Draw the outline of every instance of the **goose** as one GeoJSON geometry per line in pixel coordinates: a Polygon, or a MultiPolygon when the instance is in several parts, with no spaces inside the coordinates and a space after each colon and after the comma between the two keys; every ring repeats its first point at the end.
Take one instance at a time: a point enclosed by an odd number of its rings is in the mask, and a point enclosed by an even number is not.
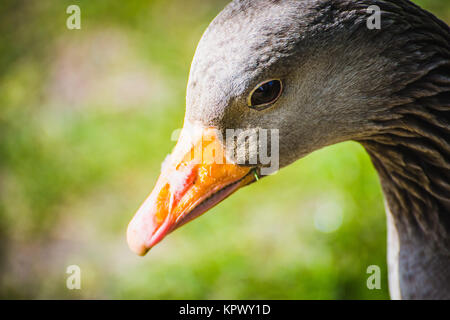
{"type": "Polygon", "coordinates": [[[450,29],[447,24],[408,0],[233,0],[210,24],[200,40],[191,65],[186,95],[186,110],[182,132],[173,150],[163,163],[161,173],[153,190],[128,225],[127,238],[130,249],[142,256],[169,233],[202,214],[240,188],[270,175],[269,164],[263,161],[263,144],[252,143],[248,131],[258,132],[257,140],[262,141],[263,129],[275,134],[267,134],[267,149],[280,169],[314,151],[333,144],[349,140],[358,142],[365,148],[379,176],[384,197],[387,218],[389,291],[392,299],[450,299],[450,29]],[[378,10],[380,26],[371,28],[369,21],[378,10]]]}

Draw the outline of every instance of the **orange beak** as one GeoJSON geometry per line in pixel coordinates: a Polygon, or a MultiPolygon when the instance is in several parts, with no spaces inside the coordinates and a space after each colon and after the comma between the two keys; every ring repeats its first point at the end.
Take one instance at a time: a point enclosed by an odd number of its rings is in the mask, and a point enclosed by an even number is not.
{"type": "Polygon", "coordinates": [[[144,255],[151,248],[163,239],[170,232],[199,216],[243,186],[256,180],[253,168],[236,165],[227,160],[223,146],[214,128],[201,128],[193,127],[187,124],[183,130],[179,139],[172,153],[163,165],[162,171],[154,189],[141,206],[129,224],[127,232],[127,240],[130,248],[139,255],[144,255]]]}

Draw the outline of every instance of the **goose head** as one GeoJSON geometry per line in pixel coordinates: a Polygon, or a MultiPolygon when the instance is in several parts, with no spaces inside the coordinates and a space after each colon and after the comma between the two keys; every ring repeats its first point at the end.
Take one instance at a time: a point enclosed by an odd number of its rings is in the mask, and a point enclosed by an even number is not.
{"type": "Polygon", "coordinates": [[[278,1],[274,0],[234,0],[211,23],[199,42],[191,67],[187,89],[185,119],[180,137],[172,153],[163,164],[161,174],[153,190],[129,224],[127,237],[130,248],[141,256],[173,230],[203,213],[241,187],[254,182],[259,178],[275,171],[320,148],[343,141],[352,140],[366,143],[369,154],[376,155],[375,138],[404,130],[406,126],[393,127],[392,122],[402,118],[401,113],[393,110],[424,97],[438,94],[448,90],[430,86],[421,91],[417,87],[429,73],[449,62],[448,26],[406,0],[390,1],[366,0],[359,1],[335,0],[278,1]],[[367,21],[374,13],[368,8],[378,4],[383,12],[380,29],[369,29],[367,21]],[[248,142],[249,132],[256,133],[256,144],[248,142]],[[414,32],[427,24],[428,31],[414,32]],[[435,45],[427,43],[431,36],[435,45]],[[265,141],[267,146],[260,145],[259,141],[265,141]]]}

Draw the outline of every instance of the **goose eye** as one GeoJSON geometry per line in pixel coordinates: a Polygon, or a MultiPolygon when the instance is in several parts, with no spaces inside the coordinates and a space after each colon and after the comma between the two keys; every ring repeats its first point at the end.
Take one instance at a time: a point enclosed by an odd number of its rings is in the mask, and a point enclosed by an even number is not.
{"type": "Polygon", "coordinates": [[[273,103],[278,99],[282,92],[282,84],[280,80],[270,80],[260,84],[250,93],[248,103],[249,107],[253,107],[260,110],[262,106],[267,106],[273,103]]]}

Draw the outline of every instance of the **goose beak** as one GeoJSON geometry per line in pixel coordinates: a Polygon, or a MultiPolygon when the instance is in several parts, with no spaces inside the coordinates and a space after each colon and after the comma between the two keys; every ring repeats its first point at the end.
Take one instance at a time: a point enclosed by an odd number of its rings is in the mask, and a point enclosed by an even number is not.
{"type": "Polygon", "coordinates": [[[201,128],[192,126],[187,123],[182,130],[181,135],[172,153],[163,164],[161,173],[153,190],[141,206],[129,224],[127,232],[127,239],[130,249],[139,255],[145,255],[147,251],[159,242],[170,232],[199,216],[243,186],[255,181],[254,170],[250,167],[240,166],[227,160],[223,146],[218,136],[216,128],[201,128]]]}

